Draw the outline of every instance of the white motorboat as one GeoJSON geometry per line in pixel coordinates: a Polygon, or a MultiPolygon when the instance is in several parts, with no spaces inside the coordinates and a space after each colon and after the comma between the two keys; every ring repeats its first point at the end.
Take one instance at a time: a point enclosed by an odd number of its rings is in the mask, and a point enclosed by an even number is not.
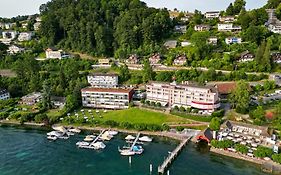
{"type": "Polygon", "coordinates": [[[152,142],[152,138],[150,138],[147,136],[142,136],[144,137],[140,137],[139,140],[139,141],[146,142],[152,142]]]}
{"type": "Polygon", "coordinates": [[[77,147],[82,146],[89,146],[91,144],[88,142],[80,141],[76,143],[76,146],[79,146],[77,147]]]}
{"type": "Polygon", "coordinates": [[[125,137],[125,140],[134,140],[135,138],[135,137],[131,135],[127,135],[129,136],[125,137]]]}
{"type": "Polygon", "coordinates": [[[82,131],[80,129],[76,128],[72,128],[67,131],[75,133],[80,133],[82,131]]]}
{"type": "Polygon", "coordinates": [[[94,135],[87,135],[84,140],[84,141],[89,142],[93,141],[95,137],[94,135]]]}
{"type": "Polygon", "coordinates": [[[75,133],[68,131],[65,133],[69,136],[71,136],[75,135],[75,133]]]}
{"type": "Polygon", "coordinates": [[[52,127],[55,131],[59,131],[65,133],[67,130],[62,126],[53,125],[52,127]]]}
{"type": "Polygon", "coordinates": [[[135,152],[130,150],[131,149],[127,149],[121,150],[119,149],[120,154],[124,156],[132,156],[136,154],[135,152]]]}
{"type": "Polygon", "coordinates": [[[144,150],[142,146],[136,145],[137,146],[133,146],[132,151],[136,153],[134,154],[142,154],[144,150]]]}
{"type": "Polygon", "coordinates": [[[69,136],[67,135],[63,135],[58,137],[60,139],[64,139],[65,140],[69,139],[69,136]]]}
{"type": "Polygon", "coordinates": [[[97,142],[90,145],[91,146],[95,147],[93,148],[97,150],[99,149],[103,149],[107,146],[102,142],[97,142]]]}
{"type": "Polygon", "coordinates": [[[47,136],[54,136],[58,137],[63,135],[63,133],[59,131],[52,131],[48,133],[47,132],[47,136]]]}
{"type": "Polygon", "coordinates": [[[107,131],[109,135],[110,135],[114,136],[118,134],[118,131],[109,131],[111,130],[107,131]]]}
{"type": "Polygon", "coordinates": [[[105,132],[105,133],[101,135],[100,139],[103,140],[108,141],[112,139],[114,137],[107,132],[105,132]]]}
{"type": "Polygon", "coordinates": [[[46,138],[49,140],[53,140],[54,141],[58,139],[56,136],[52,135],[51,135],[46,138]]]}

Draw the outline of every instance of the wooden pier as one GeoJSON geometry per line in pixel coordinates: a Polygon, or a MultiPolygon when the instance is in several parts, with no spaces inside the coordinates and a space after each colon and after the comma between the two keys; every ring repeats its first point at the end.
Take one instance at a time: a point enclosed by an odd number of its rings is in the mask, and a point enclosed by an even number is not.
{"type": "Polygon", "coordinates": [[[105,131],[106,130],[102,130],[100,134],[95,138],[91,144],[93,144],[98,141],[98,140],[105,131]]]}
{"type": "Polygon", "coordinates": [[[180,152],[188,142],[191,138],[190,136],[189,138],[185,139],[178,145],[174,151],[169,154],[169,155],[164,161],[158,168],[158,173],[160,174],[164,174],[169,165],[174,161],[180,152]]]}
{"type": "Polygon", "coordinates": [[[140,133],[138,133],[135,139],[130,148],[130,152],[131,151],[133,150],[133,148],[137,142],[140,136],[140,133]]]}

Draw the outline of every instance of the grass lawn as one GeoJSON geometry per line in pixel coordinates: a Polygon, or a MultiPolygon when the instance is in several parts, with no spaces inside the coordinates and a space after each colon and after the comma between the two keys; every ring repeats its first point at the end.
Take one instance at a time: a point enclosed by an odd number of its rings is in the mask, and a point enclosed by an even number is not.
{"type": "Polygon", "coordinates": [[[60,110],[58,109],[50,109],[52,110],[48,110],[46,113],[48,117],[53,118],[59,117],[61,114],[60,115],[60,110]]]}
{"type": "MultiPolygon", "coordinates": [[[[184,118],[168,114],[160,113],[138,108],[131,108],[129,109],[112,111],[108,111],[105,113],[101,109],[97,115],[96,110],[92,110],[93,115],[95,119],[95,120],[104,121],[108,121],[110,120],[115,121],[120,123],[123,122],[127,122],[133,124],[139,123],[148,124],[156,124],[161,125],[164,123],[183,123],[187,124],[191,123],[190,121],[184,118]]],[[[91,115],[88,111],[88,109],[84,109],[84,115],[90,117],[91,115]]],[[[81,110],[77,111],[77,112],[81,117],[83,116],[81,110]]],[[[74,116],[73,112],[71,115],[74,116]]]]}

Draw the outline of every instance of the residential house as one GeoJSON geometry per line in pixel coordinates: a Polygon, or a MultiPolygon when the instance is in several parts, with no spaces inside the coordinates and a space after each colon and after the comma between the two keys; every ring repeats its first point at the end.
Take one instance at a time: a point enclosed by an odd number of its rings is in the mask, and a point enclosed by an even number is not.
{"type": "Polygon", "coordinates": [[[49,59],[58,59],[69,58],[69,55],[64,52],[62,51],[64,50],[59,50],[55,48],[48,48],[48,50],[47,48],[45,52],[46,54],[46,58],[49,59]]]}
{"type": "Polygon", "coordinates": [[[215,45],[217,45],[218,39],[217,37],[209,37],[208,40],[208,44],[215,45]]]}
{"type": "Polygon", "coordinates": [[[205,129],[201,131],[200,131],[196,137],[197,141],[202,141],[202,140],[207,142],[208,143],[209,143],[214,139],[216,138],[214,136],[216,131],[212,131],[209,127],[205,129]]]}
{"type": "Polygon", "coordinates": [[[178,17],[180,13],[180,12],[176,10],[177,11],[171,11],[170,9],[169,13],[170,19],[174,19],[178,17]]]}
{"type": "Polygon", "coordinates": [[[191,45],[192,43],[188,41],[182,41],[181,44],[182,47],[185,47],[191,45]]]}
{"type": "Polygon", "coordinates": [[[235,21],[235,17],[233,16],[221,16],[220,18],[219,16],[219,21],[223,23],[233,23],[235,21]]]}
{"type": "Polygon", "coordinates": [[[92,87],[98,87],[109,88],[113,88],[118,86],[118,75],[116,74],[107,74],[97,73],[93,73],[95,74],[91,74],[87,76],[88,82],[92,87]]]}
{"type": "Polygon", "coordinates": [[[238,61],[240,62],[244,62],[253,61],[255,56],[248,51],[244,51],[246,52],[241,53],[240,57],[238,61]]]}
{"type": "Polygon", "coordinates": [[[18,32],[16,31],[3,31],[2,34],[3,39],[11,39],[12,40],[16,38],[18,34],[18,32]]]}
{"type": "Polygon", "coordinates": [[[82,96],[82,105],[85,107],[95,108],[108,109],[125,109],[129,108],[129,105],[132,99],[133,93],[133,89],[110,88],[101,88],[89,87],[81,90],[82,96]]]}
{"type": "Polygon", "coordinates": [[[271,52],[271,57],[273,61],[274,62],[280,64],[281,62],[281,53],[279,52],[273,52],[272,54],[271,52]]]}
{"type": "Polygon", "coordinates": [[[18,40],[21,41],[27,41],[31,40],[34,35],[34,32],[21,32],[18,37],[18,40]]]}
{"type": "Polygon", "coordinates": [[[198,86],[194,85],[184,84],[169,83],[155,82],[151,82],[146,85],[147,99],[149,101],[157,102],[161,103],[162,107],[167,105],[171,107],[179,106],[196,108],[197,109],[212,111],[220,107],[220,104],[217,90],[213,87],[198,86]]]}
{"type": "Polygon", "coordinates": [[[41,23],[42,22],[36,22],[36,24],[35,22],[33,26],[35,31],[38,31],[40,29],[41,23]]]}
{"type": "Polygon", "coordinates": [[[161,59],[161,55],[158,53],[154,54],[149,58],[150,65],[151,63],[151,65],[162,64],[160,63],[161,59]]]}
{"type": "Polygon", "coordinates": [[[217,90],[219,94],[219,97],[222,99],[227,99],[227,97],[230,93],[231,95],[231,92],[235,90],[237,86],[237,83],[235,82],[223,82],[221,83],[215,83],[215,85],[214,85],[217,90]]]}
{"type": "Polygon", "coordinates": [[[65,105],[66,103],[66,98],[65,97],[51,96],[51,102],[53,107],[62,109],[65,105]]]}
{"type": "Polygon", "coordinates": [[[177,41],[175,40],[169,40],[165,42],[164,45],[167,49],[176,48],[177,44],[177,41]]]}
{"type": "Polygon", "coordinates": [[[10,96],[9,92],[5,89],[0,89],[0,100],[6,100],[10,98],[10,96]]]}
{"type": "Polygon", "coordinates": [[[102,59],[98,59],[98,64],[101,65],[110,65],[110,59],[106,58],[102,59]]]}
{"type": "Polygon", "coordinates": [[[32,93],[22,97],[20,103],[20,104],[29,105],[31,106],[41,101],[42,99],[42,94],[39,92],[35,92],[33,93],[32,93]]]}
{"type": "Polygon", "coordinates": [[[12,28],[15,24],[13,23],[5,23],[4,26],[5,24],[5,29],[8,30],[12,28]]]}
{"type": "Polygon", "coordinates": [[[241,31],[242,30],[241,26],[234,26],[233,23],[220,23],[222,24],[218,24],[218,31],[222,31],[225,32],[230,31],[228,32],[241,31]]]}
{"type": "Polygon", "coordinates": [[[226,44],[229,44],[227,45],[232,44],[237,44],[235,43],[239,44],[242,43],[242,39],[237,37],[229,37],[225,39],[226,44]]]}
{"type": "Polygon", "coordinates": [[[195,25],[194,28],[195,31],[209,31],[211,27],[209,26],[211,25],[202,24],[200,25],[195,25]]]}
{"type": "Polygon", "coordinates": [[[266,9],[266,10],[268,14],[268,20],[266,24],[267,27],[271,32],[281,34],[281,21],[277,18],[275,13],[275,9],[266,9]]]}
{"type": "Polygon", "coordinates": [[[20,53],[25,51],[25,49],[17,45],[11,45],[10,47],[9,45],[7,52],[10,54],[15,54],[20,53]]]}
{"type": "Polygon", "coordinates": [[[186,64],[187,60],[186,56],[184,55],[179,55],[181,56],[177,56],[175,60],[173,62],[174,65],[178,66],[182,66],[186,64]]]}
{"type": "Polygon", "coordinates": [[[187,30],[187,26],[185,25],[176,25],[174,31],[175,29],[175,32],[184,34],[184,32],[185,34],[187,30]]]}
{"type": "Polygon", "coordinates": [[[139,64],[139,57],[135,54],[131,54],[133,55],[130,55],[128,59],[126,61],[127,64],[139,64]]]}
{"type": "Polygon", "coordinates": [[[27,29],[28,25],[28,23],[26,22],[21,24],[23,29],[27,29]]]}
{"type": "Polygon", "coordinates": [[[208,19],[210,19],[219,18],[220,14],[220,12],[218,11],[210,11],[208,12],[207,12],[203,15],[208,19]]]}

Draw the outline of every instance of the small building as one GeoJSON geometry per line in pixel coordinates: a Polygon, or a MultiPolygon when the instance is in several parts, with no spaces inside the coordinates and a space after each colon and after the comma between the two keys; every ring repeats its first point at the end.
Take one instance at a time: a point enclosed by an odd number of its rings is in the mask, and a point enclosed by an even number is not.
{"type": "Polygon", "coordinates": [[[4,89],[0,89],[0,100],[6,100],[10,98],[10,92],[9,94],[8,90],[4,89]]]}
{"type": "Polygon", "coordinates": [[[231,23],[235,21],[235,17],[233,16],[221,16],[220,18],[219,16],[219,21],[223,23],[231,23]]]}
{"type": "Polygon", "coordinates": [[[92,87],[97,87],[110,88],[114,88],[118,86],[118,75],[116,74],[105,74],[99,73],[95,73],[87,76],[88,82],[92,87]]]}
{"type": "Polygon", "coordinates": [[[53,107],[62,109],[65,105],[66,103],[66,98],[64,97],[51,96],[51,102],[53,107]]]}
{"type": "Polygon", "coordinates": [[[64,50],[59,50],[55,48],[48,48],[48,50],[47,48],[45,52],[46,54],[46,58],[49,59],[60,59],[69,58],[69,55],[64,52],[62,51],[64,50]]]}
{"type": "Polygon", "coordinates": [[[239,62],[246,62],[253,61],[255,56],[248,51],[244,51],[246,52],[241,53],[240,57],[238,61],[239,62]]]}
{"type": "Polygon", "coordinates": [[[185,25],[176,25],[174,31],[175,29],[175,32],[184,34],[184,32],[185,34],[187,30],[187,26],[185,25]]]}
{"type": "Polygon", "coordinates": [[[208,12],[207,12],[204,14],[205,18],[210,19],[218,18],[220,16],[220,12],[218,11],[210,11],[208,12]]]}
{"type": "Polygon", "coordinates": [[[225,39],[226,44],[229,44],[227,45],[232,44],[238,44],[242,43],[242,39],[237,37],[229,37],[225,39]]]}
{"type": "Polygon", "coordinates": [[[10,47],[9,45],[7,52],[10,54],[16,54],[21,53],[25,51],[25,49],[17,45],[11,45],[10,47]]]}
{"type": "Polygon", "coordinates": [[[174,19],[178,17],[180,13],[178,10],[174,11],[169,10],[169,13],[170,19],[174,19]]]}
{"type": "Polygon", "coordinates": [[[27,29],[28,25],[28,23],[24,22],[26,23],[23,23],[21,24],[23,29],[27,29]]]}
{"type": "Polygon", "coordinates": [[[241,26],[234,26],[233,23],[220,23],[222,24],[218,24],[218,31],[226,32],[229,31],[227,32],[241,31],[242,30],[241,26]]]}
{"type": "Polygon", "coordinates": [[[161,55],[159,53],[155,53],[157,54],[153,54],[150,58],[149,56],[149,63],[152,65],[160,64],[161,60],[161,55]]]}
{"type": "Polygon", "coordinates": [[[165,42],[164,45],[167,49],[169,49],[176,48],[177,44],[177,41],[175,40],[169,40],[165,42]]]}
{"type": "Polygon", "coordinates": [[[217,45],[218,39],[217,37],[209,37],[208,40],[208,44],[215,45],[217,45]]]}
{"type": "Polygon", "coordinates": [[[216,88],[219,94],[219,97],[222,99],[227,99],[227,96],[232,93],[233,90],[234,92],[235,88],[236,90],[237,84],[236,82],[223,82],[221,83],[217,83],[215,84],[215,88],[216,88]]]}
{"type": "Polygon", "coordinates": [[[110,59],[105,58],[103,59],[98,59],[98,64],[101,65],[110,65],[110,59]]]}
{"type": "Polygon", "coordinates": [[[21,32],[18,37],[18,40],[21,41],[27,41],[31,40],[34,35],[34,32],[21,32]]]}
{"type": "Polygon", "coordinates": [[[281,62],[281,53],[279,52],[273,52],[272,54],[271,52],[271,57],[273,62],[276,63],[280,64],[281,62]]]}
{"type": "Polygon", "coordinates": [[[89,87],[81,90],[82,96],[82,106],[87,107],[101,109],[125,109],[129,108],[129,103],[131,102],[133,95],[133,89],[124,89],[118,88],[120,89],[112,88],[101,88],[89,87]]]}
{"type": "Polygon", "coordinates": [[[191,45],[192,43],[188,41],[182,41],[181,44],[182,47],[185,47],[191,45]]]}
{"type": "Polygon", "coordinates": [[[42,99],[42,94],[39,92],[35,92],[33,93],[32,93],[22,97],[20,103],[20,104],[29,105],[31,106],[41,101],[42,99]]]}
{"type": "Polygon", "coordinates": [[[3,39],[11,39],[12,40],[16,38],[18,34],[18,32],[16,31],[3,31],[2,34],[3,39]]]}
{"type": "Polygon", "coordinates": [[[5,23],[4,26],[5,29],[8,30],[12,28],[12,27],[16,25],[13,23],[5,23]]]}
{"type": "Polygon", "coordinates": [[[211,27],[209,26],[211,25],[202,24],[200,25],[195,25],[194,28],[195,31],[209,31],[211,27]]]}
{"type": "Polygon", "coordinates": [[[270,31],[274,33],[281,34],[281,22],[276,16],[275,9],[266,9],[266,10],[268,14],[268,20],[266,24],[267,27],[269,31],[270,31]]]}
{"type": "Polygon", "coordinates": [[[202,140],[207,142],[208,143],[212,142],[210,141],[216,138],[213,138],[214,134],[212,134],[216,131],[211,131],[211,129],[209,128],[207,128],[203,130],[196,136],[196,138],[198,141],[202,141],[202,140]]]}
{"type": "Polygon", "coordinates": [[[38,31],[40,29],[41,23],[42,22],[36,22],[36,24],[35,22],[33,26],[35,31],[38,31]]]}
{"type": "Polygon", "coordinates": [[[186,64],[187,60],[186,56],[185,55],[181,55],[177,57],[176,58],[173,62],[174,65],[178,66],[182,66],[186,64]]]}
{"type": "Polygon", "coordinates": [[[128,59],[126,61],[127,64],[139,64],[139,57],[135,54],[131,54],[133,55],[130,55],[128,59]]]}

